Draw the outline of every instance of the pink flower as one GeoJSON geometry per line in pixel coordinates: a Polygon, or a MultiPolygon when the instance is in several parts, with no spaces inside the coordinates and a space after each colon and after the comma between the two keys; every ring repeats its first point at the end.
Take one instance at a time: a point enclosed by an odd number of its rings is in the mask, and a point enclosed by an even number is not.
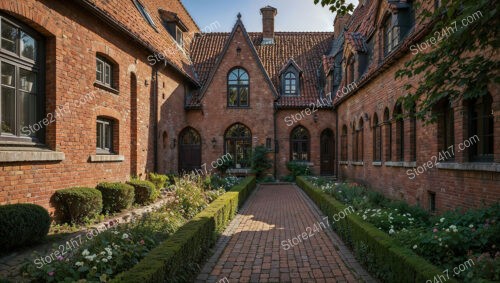
{"type": "Polygon", "coordinates": [[[57,260],[62,261],[64,258],[61,256],[57,256],[57,260]]]}
{"type": "Polygon", "coordinates": [[[52,271],[48,272],[49,277],[50,276],[52,276],[56,273],[53,271],[52,271]]]}
{"type": "Polygon", "coordinates": [[[145,243],[144,239],[143,241],[142,239],[139,243],[142,245],[146,244],[145,243]]]}
{"type": "Polygon", "coordinates": [[[435,228],[433,230],[434,233],[438,232],[438,230],[439,229],[435,228]]]}

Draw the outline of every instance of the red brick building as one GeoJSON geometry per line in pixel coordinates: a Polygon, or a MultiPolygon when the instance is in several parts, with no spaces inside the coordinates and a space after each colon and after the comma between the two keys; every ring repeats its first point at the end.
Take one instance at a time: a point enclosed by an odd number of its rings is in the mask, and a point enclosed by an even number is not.
{"type": "Polygon", "coordinates": [[[498,116],[488,115],[500,109],[498,86],[491,86],[490,96],[479,101],[468,101],[436,110],[445,113],[437,124],[424,127],[419,120],[394,118],[395,114],[410,111],[395,105],[396,99],[404,94],[403,85],[408,82],[394,80],[394,74],[412,55],[407,47],[423,38],[422,28],[415,24],[411,2],[391,3],[382,0],[362,1],[352,16],[337,17],[334,32],[276,32],[273,24],[278,11],[268,6],[261,9],[263,32],[246,32],[243,18],[239,14],[231,33],[202,33],[179,0],[65,1],[4,0],[0,4],[2,42],[0,47],[1,81],[0,123],[0,203],[33,202],[49,208],[53,191],[74,186],[93,186],[102,181],[124,181],[133,176],[144,178],[147,172],[175,172],[203,167],[209,172],[221,156],[230,153],[235,163],[234,173],[249,174],[249,155],[253,147],[260,145],[268,147],[275,166],[271,172],[278,177],[287,176],[286,162],[293,160],[307,162],[315,174],[334,175],[359,181],[396,198],[436,210],[478,206],[500,200],[500,153],[498,116]],[[458,145],[476,135],[480,138],[474,145],[454,154],[454,158],[425,169],[420,168],[442,149],[458,145]]]}

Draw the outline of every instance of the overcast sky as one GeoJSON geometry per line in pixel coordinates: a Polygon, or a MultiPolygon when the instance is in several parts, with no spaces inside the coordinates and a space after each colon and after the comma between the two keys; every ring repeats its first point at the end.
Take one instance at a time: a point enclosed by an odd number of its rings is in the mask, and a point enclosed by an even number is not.
{"type": "MultiPolygon", "coordinates": [[[[218,22],[219,24],[212,25],[212,28],[207,28],[207,31],[212,30],[212,32],[227,32],[231,30],[236,20],[236,15],[241,12],[243,22],[247,30],[253,32],[258,31],[262,31],[262,21],[260,13],[260,8],[270,5],[278,9],[278,13],[275,24],[276,26],[276,31],[333,31],[333,22],[334,16],[327,7],[323,7],[319,4],[315,5],[313,0],[208,0],[181,0],[197,23],[202,30],[213,23],[218,22]]],[[[348,2],[357,4],[358,0],[348,0],[348,2]]]]}

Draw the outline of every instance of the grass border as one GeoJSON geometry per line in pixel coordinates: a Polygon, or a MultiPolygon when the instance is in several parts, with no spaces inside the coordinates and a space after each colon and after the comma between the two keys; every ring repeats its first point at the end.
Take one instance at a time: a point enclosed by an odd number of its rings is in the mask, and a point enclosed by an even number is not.
{"type": "MultiPolygon", "coordinates": [[[[429,280],[433,281],[434,277],[443,274],[443,271],[423,258],[419,256],[409,249],[401,246],[397,243],[388,235],[371,224],[363,220],[357,214],[348,214],[345,218],[341,219],[333,224],[332,227],[336,232],[351,249],[357,258],[370,273],[384,282],[425,282],[429,280]]],[[[299,187],[314,201],[325,215],[331,216],[345,210],[348,207],[338,201],[333,197],[323,192],[317,187],[303,177],[297,177],[296,182],[299,187]]],[[[458,281],[451,278],[446,281],[450,283],[458,281]]]]}
{"type": "Polygon", "coordinates": [[[155,248],[144,258],[132,268],[117,275],[111,282],[149,283],[164,282],[186,282],[192,280],[199,270],[199,264],[208,256],[210,249],[215,243],[218,237],[223,231],[230,221],[235,215],[238,209],[246,200],[256,186],[256,178],[254,176],[246,178],[227,192],[218,198],[202,211],[184,225],[175,233],[155,248]]]}

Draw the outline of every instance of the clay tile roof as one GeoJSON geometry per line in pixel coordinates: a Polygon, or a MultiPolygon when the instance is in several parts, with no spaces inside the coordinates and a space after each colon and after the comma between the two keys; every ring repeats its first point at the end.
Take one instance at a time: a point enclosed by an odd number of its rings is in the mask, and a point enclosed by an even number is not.
{"type": "Polygon", "coordinates": [[[366,53],[368,51],[367,50],[364,37],[361,33],[357,32],[347,32],[345,35],[346,41],[350,43],[351,46],[353,46],[354,50],[358,52],[362,52],[366,53]]]}
{"type": "Polygon", "coordinates": [[[179,0],[139,0],[141,4],[145,7],[152,18],[156,26],[156,30],[143,18],[133,1],[129,0],[125,1],[121,0],[82,0],[81,2],[88,3],[95,9],[104,14],[146,44],[150,46],[155,50],[167,56],[169,63],[185,75],[196,81],[192,67],[192,63],[188,55],[189,49],[184,52],[178,48],[175,41],[163,26],[159,11],[162,9],[176,15],[176,16],[186,27],[191,32],[199,32],[199,28],[189,14],[183,5],[179,0]]]}
{"type": "MultiPolygon", "coordinates": [[[[303,72],[301,79],[301,93],[300,97],[281,97],[278,101],[278,106],[283,107],[306,107],[315,102],[320,96],[318,70],[321,66],[323,60],[322,56],[330,50],[333,39],[333,33],[327,32],[275,32],[275,44],[271,45],[261,45],[262,39],[262,33],[248,33],[265,69],[275,87],[279,92],[280,86],[280,72],[285,65],[292,59],[303,72]]],[[[218,56],[220,55],[229,36],[229,33],[208,33],[195,38],[191,47],[191,56],[195,70],[202,85],[206,82],[210,72],[214,66],[218,56]]],[[[193,103],[197,103],[196,98],[193,103]]]]}

